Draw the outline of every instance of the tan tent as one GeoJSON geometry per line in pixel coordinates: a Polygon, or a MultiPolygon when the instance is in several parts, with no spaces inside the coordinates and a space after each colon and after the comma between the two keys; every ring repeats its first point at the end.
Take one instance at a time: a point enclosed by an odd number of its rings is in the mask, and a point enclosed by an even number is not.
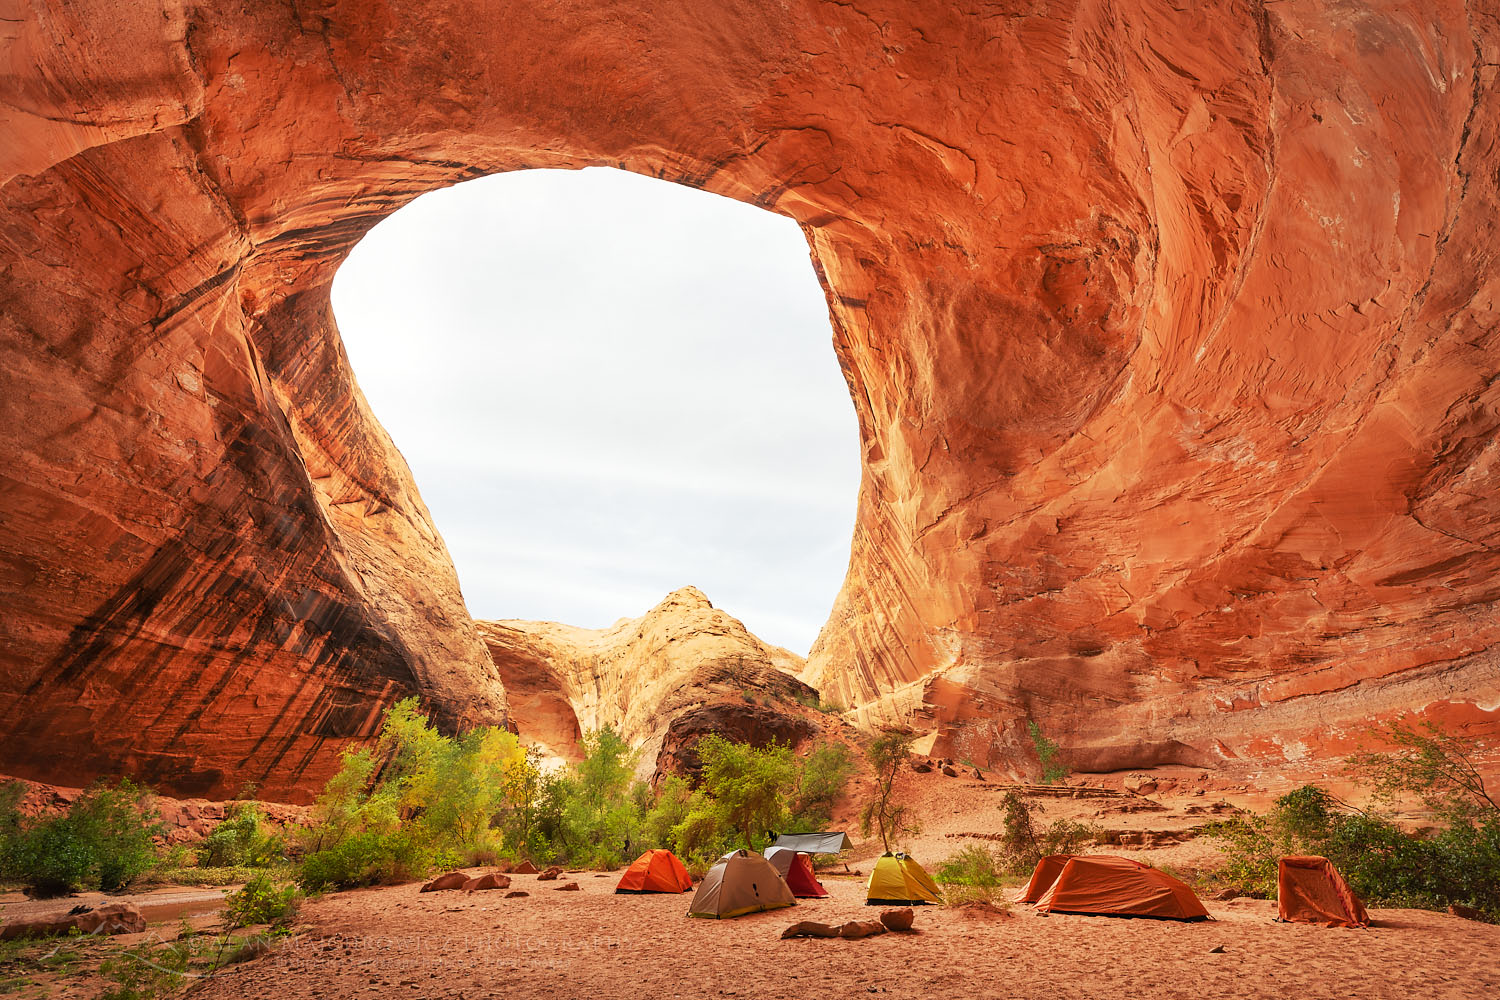
{"type": "Polygon", "coordinates": [[[792,892],[777,870],[759,853],[742,849],[724,855],[704,877],[690,904],[688,916],[712,918],[730,918],[764,910],[796,905],[792,892]]]}

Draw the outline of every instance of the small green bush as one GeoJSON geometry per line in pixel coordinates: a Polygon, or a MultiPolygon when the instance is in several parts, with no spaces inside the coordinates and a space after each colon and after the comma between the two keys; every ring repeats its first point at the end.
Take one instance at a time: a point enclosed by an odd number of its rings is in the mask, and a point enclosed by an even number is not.
{"type": "Polygon", "coordinates": [[[18,806],[25,787],[12,782],[0,792],[0,876],[29,886],[37,895],[61,895],[79,888],[97,888],[110,893],[122,889],[154,866],[157,857],[153,839],[165,833],[146,790],[123,778],[117,784],[97,783],[79,796],[65,814],[28,822],[21,819],[18,806]]]}
{"type": "Polygon", "coordinates": [[[1041,779],[1043,784],[1054,784],[1064,781],[1070,774],[1069,769],[1060,761],[1060,748],[1058,744],[1044,736],[1039,725],[1033,720],[1028,720],[1027,727],[1041,770],[1041,779]]]}
{"type": "Polygon", "coordinates": [[[300,897],[295,886],[277,887],[268,874],[260,873],[239,890],[225,896],[226,908],[235,926],[278,925],[289,923],[295,914],[300,903],[300,897]]]}
{"type": "Polygon", "coordinates": [[[995,887],[1002,883],[1002,873],[1000,861],[991,851],[979,846],[967,846],[941,863],[936,870],[936,881],[948,885],[957,885],[975,887],[995,887]]]}
{"type": "Polygon", "coordinates": [[[1000,804],[1003,816],[1003,837],[997,863],[1007,872],[1014,875],[1029,874],[1041,858],[1049,855],[1078,853],[1084,846],[1098,837],[1099,831],[1091,825],[1059,819],[1044,827],[1039,827],[1035,806],[1017,791],[1008,791],[1000,804]]]}
{"type": "Polygon", "coordinates": [[[197,847],[197,861],[200,866],[212,868],[237,867],[264,867],[283,859],[284,846],[281,838],[271,833],[266,827],[262,813],[255,804],[247,802],[233,802],[227,807],[225,817],[197,847]]]}
{"type": "Polygon", "coordinates": [[[345,889],[398,882],[420,877],[432,866],[431,856],[422,850],[412,837],[396,832],[362,831],[338,840],[330,847],[307,855],[298,867],[296,878],[298,884],[305,892],[318,892],[330,889],[345,889]]]}
{"type": "Polygon", "coordinates": [[[123,951],[100,965],[100,973],[111,984],[100,994],[101,1000],[153,1000],[174,990],[187,980],[193,950],[189,943],[179,942],[162,944],[149,941],[123,951]]]}

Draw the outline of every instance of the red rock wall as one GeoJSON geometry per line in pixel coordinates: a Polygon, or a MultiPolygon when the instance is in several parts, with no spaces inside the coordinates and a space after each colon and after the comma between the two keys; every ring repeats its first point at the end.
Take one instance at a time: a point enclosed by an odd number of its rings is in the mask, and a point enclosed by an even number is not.
{"type": "Polygon", "coordinates": [[[0,749],[0,768],[61,782],[123,760],[146,777],[195,795],[258,777],[269,792],[304,785],[398,693],[421,690],[450,721],[504,718],[504,696],[407,469],[358,396],[327,307],[333,268],[373,222],[423,191],[488,172],[534,166],[618,165],[747,200],[801,221],[828,289],[835,342],[861,420],[864,480],[848,580],[807,674],[829,697],[940,724],[975,757],[1010,752],[1028,716],[1089,760],[1132,766],[1176,748],[1243,750],[1270,731],[1332,739],[1345,720],[1446,699],[1481,726],[1495,726],[1497,555],[1496,151],[1500,36],[1492,3],[948,3],[374,2],[214,5],[39,1],[6,7],[0,91],[0,529],[0,716],[15,734],[0,749]]]}

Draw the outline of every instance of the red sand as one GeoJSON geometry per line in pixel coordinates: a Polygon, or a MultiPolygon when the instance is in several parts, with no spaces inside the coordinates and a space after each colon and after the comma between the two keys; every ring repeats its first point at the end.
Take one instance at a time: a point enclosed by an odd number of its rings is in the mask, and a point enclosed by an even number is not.
{"type": "Polygon", "coordinates": [[[687,896],[616,896],[615,877],[581,877],[579,893],[554,893],[533,877],[517,876],[515,884],[533,895],[505,900],[494,893],[419,893],[417,884],[333,895],[308,903],[303,917],[311,926],[279,952],[222,974],[194,994],[200,998],[487,997],[586,997],[624,1000],[725,995],[767,998],[845,997],[875,992],[927,1000],[948,996],[1149,998],[1456,998],[1500,995],[1500,927],[1409,909],[1372,911],[1377,927],[1357,931],[1272,923],[1274,902],[1208,903],[1216,922],[1194,924],[1072,916],[1040,917],[1020,906],[1011,919],[940,907],[918,908],[915,935],[890,934],[865,940],[778,940],[781,929],[798,920],[870,919],[878,911],[864,906],[861,881],[826,877],[831,898],[725,922],[686,918],[687,896]]]}

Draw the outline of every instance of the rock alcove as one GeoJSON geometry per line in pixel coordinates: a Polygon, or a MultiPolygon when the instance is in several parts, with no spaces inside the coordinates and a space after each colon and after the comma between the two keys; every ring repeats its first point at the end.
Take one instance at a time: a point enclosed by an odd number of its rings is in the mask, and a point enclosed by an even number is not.
{"type": "Polygon", "coordinates": [[[330,2],[221,6],[42,2],[11,23],[0,166],[1,491],[0,771],[64,782],[123,767],[172,791],[220,794],[257,779],[267,796],[303,796],[392,698],[417,690],[449,725],[505,719],[505,693],[406,467],[354,387],[328,304],[333,270],[370,225],[423,191],[504,169],[613,165],[749,201],[798,220],[810,237],[860,426],[863,479],[849,577],[804,678],[870,720],[895,718],[939,730],[939,743],[978,762],[1006,756],[1035,718],[1081,768],[1316,758],[1374,715],[1417,709],[1493,734],[1497,719],[1500,365],[1495,277],[1500,35],[1493,13],[1460,3],[1225,3],[787,4],[330,2]]]}

